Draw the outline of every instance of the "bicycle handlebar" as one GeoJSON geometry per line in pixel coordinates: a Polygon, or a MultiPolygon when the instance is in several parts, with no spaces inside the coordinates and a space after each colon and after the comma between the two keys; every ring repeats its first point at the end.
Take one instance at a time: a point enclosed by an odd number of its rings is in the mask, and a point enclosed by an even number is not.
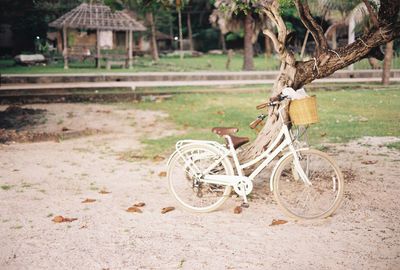
{"type": "Polygon", "coordinates": [[[278,95],[270,98],[268,102],[262,103],[256,106],[256,109],[259,110],[264,108],[278,105],[281,101],[287,98],[289,98],[288,97],[281,94],[278,95]]]}

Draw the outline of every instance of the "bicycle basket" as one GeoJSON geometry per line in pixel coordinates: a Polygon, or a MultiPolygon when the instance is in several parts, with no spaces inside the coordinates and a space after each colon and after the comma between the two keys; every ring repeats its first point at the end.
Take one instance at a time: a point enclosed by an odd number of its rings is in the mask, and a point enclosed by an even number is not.
{"type": "Polygon", "coordinates": [[[319,122],[319,118],[318,116],[317,109],[316,96],[312,96],[301,99],[295,100],[290,101],[289,113],[291,120],[294,125],[307,125],[319,122]]]}

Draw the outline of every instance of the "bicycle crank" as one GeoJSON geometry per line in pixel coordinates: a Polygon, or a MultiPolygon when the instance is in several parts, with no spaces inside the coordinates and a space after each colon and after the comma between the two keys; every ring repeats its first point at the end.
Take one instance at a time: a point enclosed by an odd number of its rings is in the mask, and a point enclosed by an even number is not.
{"type": "Polygon", "coordinates": [[[252,191],[253,188],[253,184],[251,180],[250,179],[245,177],[241,177],[241,179],[236,182],[234,186],[233,184],[234,191],[240,196],[243,196],[243,188],[245,192],[245,195],[249,195],[252,191]]]}

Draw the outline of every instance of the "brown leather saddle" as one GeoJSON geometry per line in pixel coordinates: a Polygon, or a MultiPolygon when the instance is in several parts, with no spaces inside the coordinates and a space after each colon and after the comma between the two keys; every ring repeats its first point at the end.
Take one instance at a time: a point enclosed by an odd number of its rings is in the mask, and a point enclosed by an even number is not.
{"type": "Polygon", "coordinates": [[[250,141],[248,137],[242,137],[234,136],[233,134],[237,133],[239,130],[238,128],[234,127],[214,127],[213,129],[212,127],[212,132],[222,137],[222,136],[227,135],[231,138],[234,148],[235,149],[236,149],[250,141]]]}

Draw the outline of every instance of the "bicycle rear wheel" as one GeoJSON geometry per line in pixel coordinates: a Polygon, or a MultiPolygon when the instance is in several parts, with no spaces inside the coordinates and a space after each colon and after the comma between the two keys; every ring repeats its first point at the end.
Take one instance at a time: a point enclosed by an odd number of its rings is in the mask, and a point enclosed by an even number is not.
{"type": "Polygon", "coordinates": [[[299,150],[298,153],[300,164],[310,181],[312,185],[304,184],[296,170],[293,162],[294,158],[292,154],[285,158],[278,167],[274,176],[274,195],[281,209],[288,215],[296,219],[311,219],[324,218],[329,216],[339,207],[343,197],[343,192],[344,184],[343,177],[335,161],[326,154],[320,151],[314,150],[299,150]]]}
{"type": "MultiPolygon", "coordinates": [[[[188,165],[187,161],[194,163],[201,172],[205,170],[211,165],[220,159],[221,155],[219,151],[213,147],[207,145],[193,144],[181,148],[180,153],[175,153],[170,162],[167,173],[170,192],[181,206],[187,210],[194,212],[209,212],[214,210],[221,206],[227,199],[231,192],[231,186],[211,184],[196,180],[195,173],[188,165]]],[[[233,175],[233,168],[228,158],[225,158],[218,162],[208,174],[229,175],[233,175]]]]}

